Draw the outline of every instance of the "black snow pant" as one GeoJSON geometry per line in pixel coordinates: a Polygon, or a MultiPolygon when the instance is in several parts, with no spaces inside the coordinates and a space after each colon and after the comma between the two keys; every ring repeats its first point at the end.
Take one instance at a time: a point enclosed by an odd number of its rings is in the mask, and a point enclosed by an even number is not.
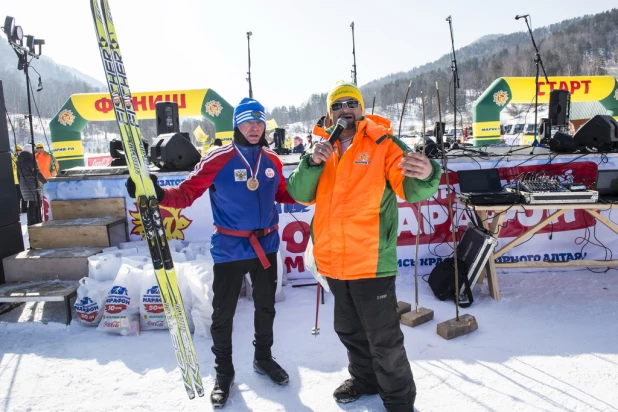
{"type": "Polygon", "coordinates": [[[396,309],[397,305],[395,290],[395,276],[388,277],[353,280],[349,281],[327,278],[331,290],[335,298],[334,313],[334,328],[340,339],[347,349],[349,361],[349,372],[354,381],[354,386],[360,393],[369,394],[379,393],[388,412],[413,411],[416,389],[411,369],[403,343],[404,339],[396,309]]]}
{"type": "Polygon", "coordinates": [[[258,258],[214,264],[213,299],[213,311],[211,331],[213,342],[212,350],[215,356],[215,369],[218,375],[230,376],[234,374],[234,369],[232,361],[232,334],[233,320],[244,276],[246,272],[250,274],[253,290],[253,298],[255,310],[254,317],[255,339],[255,359],[270,359],[273,342],[273,327],[275,315],[275,296],[277,284],[277,253],[270,253],[266,255],[271,265],[268,269],[264,269],[258,258]]]}
{"type": "Polygon", "coordinates": [[[27,210],[27,203],[23,198],[21,192],[19,183],[14,186],[16,187],[16,191],[18,204],[18,208],[20,209],[20,213],[25,213],[27,210]]]}
{"type": "Polygon", "coordinates": [[[41,222],[42,221],[41,216],[41,212],[37,202],[35,201],[28,201],[27,204],[27,225],[30,226],[41,222]]]}

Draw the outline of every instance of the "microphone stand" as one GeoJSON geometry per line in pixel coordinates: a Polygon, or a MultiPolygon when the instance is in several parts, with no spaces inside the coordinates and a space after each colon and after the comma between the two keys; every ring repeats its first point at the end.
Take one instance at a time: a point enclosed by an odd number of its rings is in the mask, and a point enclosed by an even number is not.
{"type": "Polygon", "coordinates": [[[355,48],[354,29],[354,23],[353,21],[350,25],[352,31],[353,49],[352,54],[353,52],[353,72],[352,70],[353,78],[353,83],[358,85],[357,80],[357,68],[356,63],[355,48]]]}
{"type": "Polygon", "coordinates": [[[534,149],[539,146],[537,129],[538,127],[538,94],[539,72],[539,65],[542,69],[545,78],[547,83],[549,83],[548,77],[542,61],[540,53],[538,48],[535,42],[531,28],[528,19],[527,15],[522,18],[524,18],[535,50],[535,58],[534,60],[536,68],[535,85],[535,107],[534,130],[534,138],[532,151],[530,153],[531,156],[534,152],[534,149]]]}
{"type": "Polygon", "coordinates": [[[247,71],[248,76],[247,80],[249,84],[249,98],[253,98],[252,84],[251,79],[251,65],[250,44],[250,38],[252,34],[252,32],[247,32],[248,50],[248,73],[247,71]]]}
{"type": "MultiPolygon", "coordinates": [[[[29,218],[28,225],[36,224],[42,222],[42,206],[41,191],[39,188],[39,180],[38,182],[39,168],[36,159],[36,153],[33,126],[33,119],[31,101],[32,92],[29,71],[30,64],[28,57],[36,58],[38,59],[40,55],[40,48],[38,55],[26,48],[13,42],[8,42],[18,56],[18,70],[23,70],[26,77],[26,85],[28,109],[28,116],[30,128],[30,143],[32,147],[32,154],[34,169],[33,171],[34,175],[32,181],[34,185],[36,209],[35,215],[29,218]]],[[[30,217],[30,204],[28,208],[29,210],[28,214],[30,217]]]]}
{"type": "Polygon", "coordinates": [[[451,53],[452,55],[451,69],[453,73],[454,96],[453,100],[454,110],[454,142],[451,148],[454,149],[458,149],[457,124],[456,117],[457,119],[457,91],[460,87],[460,81],[458,75],[458,71],[455,52],[454,39],[452,23],[452,19],[449,15],[446,20],[449,24],[451,37],[452,49],[451,53]]]}

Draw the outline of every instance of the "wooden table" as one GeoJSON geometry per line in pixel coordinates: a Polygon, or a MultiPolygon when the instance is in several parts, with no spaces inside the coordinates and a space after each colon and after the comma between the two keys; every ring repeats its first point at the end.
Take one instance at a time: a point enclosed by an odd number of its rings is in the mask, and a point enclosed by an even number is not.
{"type": "Polygon", "coordinates": [[[458,203],[473,211],[480,220],[484,228],[495,237],[498,238],[502,225],[508,211],[545,210],[557,210],[498,250],[494,250],[487,263],[484,272],[479,279],[478,283],[482,283],[483,277],[487,275],[490,296],[496,300],[500,299],[496,268],[528,268],[532,267],[549,268],[572,267],[597,267],[618,266],[618,260],[574,260],[563,262],[549,262],[541,261],[537,262],[531,261],[498,263],[494,261],[509,251],[524,242],[548,224],[564,214],[569,210],[583,210],[618,235],[618,226],[608,219],[602,216],[597,210],[602,209],[617,208],[618,204],[600,204],[596,203],[568,204],[557,204],[491,205],[483,206],[466,204],[458,200],[458,203]],[[495,212],[490,225],[488,219],[488,212],[495,212]]]}
{"type": "Polygon", "coordinates": [[[67,325],[69,325],[72,319],[72,309],[70,303],[70,299],[75,296],[79,283],[75,281],[48,280],[50,281],[13,282],[0,285],[0,302],[14,303],[31,302],[60,301],[64,301],[66,310],[67,325]]]}

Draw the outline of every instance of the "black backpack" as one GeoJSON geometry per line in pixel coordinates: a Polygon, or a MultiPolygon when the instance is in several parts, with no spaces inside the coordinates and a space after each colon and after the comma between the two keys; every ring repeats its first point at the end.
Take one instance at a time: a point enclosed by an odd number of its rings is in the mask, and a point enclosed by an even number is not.
{"type": "MultiPolygon", "coordinates": [[[[442,301],[449,299],[455,300],[455,280],[454,259],[451,257],[444,260],[435,267],[429,275],[428,282],[435,296],[442,301]]],[[[469,282],[466,263],[462,260],[458,258],[458,270],[459,290],[465,284],[464,291],[468,300],[460,298],[459,306],[463,308],[469,307],[473,302],[473,298],[469,282]]]]}

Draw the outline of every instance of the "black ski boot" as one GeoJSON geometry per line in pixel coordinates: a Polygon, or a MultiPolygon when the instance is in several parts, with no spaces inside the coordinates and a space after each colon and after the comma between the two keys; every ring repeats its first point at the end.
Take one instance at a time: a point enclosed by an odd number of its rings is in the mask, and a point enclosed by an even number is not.
{"type": "Polygon", "coordinates": [[[231,387],[234,382],[234,375],[228,376],[221,375],[217,375],[214,387],[211,393],[210,398],[211,403],[214,408],[220,408],[224,407],[228,399],[231,387]]]}
{"type": "Polygon", "coordinates": [[[283,368],[272,358],[262,360],[254,359],[253,364],[254,369],[257,373],[266,375],[275,383],[279,385],[286,385],[289,381],[289,376],[283,368]]]}
{"type": "Polygon", "coordinates": [[[357,390],[354,385],[354,380],[351,378],[347,379],[334,391],[333,396],[336,401],[340,403],[349,403],[357,400],[361,395],[357,390]]]}

